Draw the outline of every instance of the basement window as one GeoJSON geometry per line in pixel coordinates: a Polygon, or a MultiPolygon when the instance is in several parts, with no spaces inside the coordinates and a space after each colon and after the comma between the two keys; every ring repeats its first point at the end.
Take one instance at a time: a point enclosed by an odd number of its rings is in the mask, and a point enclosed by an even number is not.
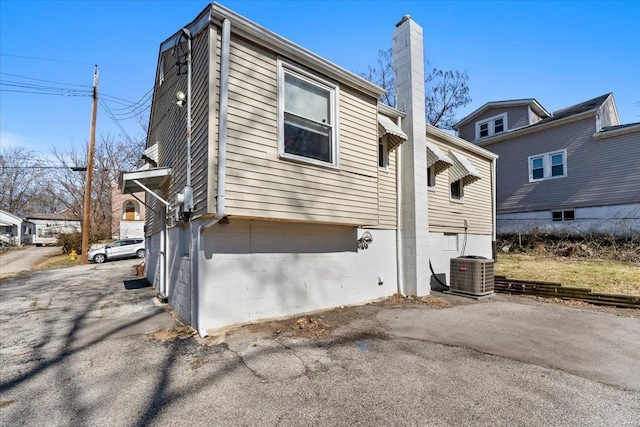
{"type": "Polygon", "coordinates": [[[554,222],[567,221],[571,221],[575,220],[575,211],[573,210],[564,210],[560,211],[553,211],[552,214],[552,221],[554,222]]]}

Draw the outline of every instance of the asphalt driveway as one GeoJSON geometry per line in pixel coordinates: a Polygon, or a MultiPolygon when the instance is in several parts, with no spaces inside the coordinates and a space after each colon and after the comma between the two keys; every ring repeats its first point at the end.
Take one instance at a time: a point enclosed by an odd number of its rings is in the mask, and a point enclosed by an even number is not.
{"type": "Polygon", "coordinates": [[[62,253],[61,251],[61,247],[45,247],[28,246],[8,251],[4,253],[0,254],[0,278],[9,277],[24,271],[28,271],[34,266],[40,262],[53,255],[62,253]]]}
{"type": "Polygon", "coordinates": [[[137,259],[65,269],[24,273],[0,282],[0,425],[123,426],[159,425],[434,425],[443,426],[638,425],[640,414],[640,318],[638,310],[588,309],[501,295],[481,302],[440,294],[420,302],[393,299],[373,305],[340,309],[297,318],[246,326],[200,341],[174,319],[169,311],[155,301],[153,289],[133,276],[137,259]]]}

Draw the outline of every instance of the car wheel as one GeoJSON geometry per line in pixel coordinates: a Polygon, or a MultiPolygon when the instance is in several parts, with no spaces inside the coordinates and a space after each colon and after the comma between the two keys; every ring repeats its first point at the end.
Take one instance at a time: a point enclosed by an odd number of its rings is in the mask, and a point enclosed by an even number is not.
{"type": "Polygon", "coordinates": [[[103,254],[97,254],[93,257],[93,261],[97,263],[104,263],[106,260],[106,256],[103,254]]]}
{"type": "Polygon", "coordinates": [[[137,257],[140,258],[144,258],[145,256],[145,250],[143,249],[139,249],[136,253],[137,257]]]}

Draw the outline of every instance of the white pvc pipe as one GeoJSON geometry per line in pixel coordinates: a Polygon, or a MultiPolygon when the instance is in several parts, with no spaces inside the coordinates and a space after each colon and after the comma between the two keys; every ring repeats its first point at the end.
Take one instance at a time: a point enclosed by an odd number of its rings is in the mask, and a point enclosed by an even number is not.
{"type": "Polygon", "coordinates": [[[197,246],[195,260],[197,264],[196,273],[197,292],[196,299],[197,303],[196,312],[196,329],[201,338],[206,338],[208,334],[204,326],[205,302],[205,274],[203,249],[204,231],[216,224],[224,217],[225,209],[226,163],[226,151],[228,131],[227,121],[228,109],[228,92],[230,45],[230,22],[227,18],[222,21],[221,50],[220,90],[219,107],[218,138],[217,196],[216,201],[216,216],[204,223],[199,225],[197,236],[197,246]]]}

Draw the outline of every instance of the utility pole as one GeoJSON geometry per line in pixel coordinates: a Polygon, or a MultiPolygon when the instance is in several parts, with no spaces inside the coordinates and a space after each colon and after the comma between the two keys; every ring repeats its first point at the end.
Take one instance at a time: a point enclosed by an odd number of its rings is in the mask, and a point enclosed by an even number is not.
{"type": "Polygon", "coordinates": [[[98,67],[96,64],[94,73],[92,111],[89,146],[87,164],[85,189],[84,198],[83,227],[82,235],[81,264],[87,264],[88,260],[88,252],[90,228],[91,192],[92,175],[93,171],[96,125],[98,96],[98,67]]]}

